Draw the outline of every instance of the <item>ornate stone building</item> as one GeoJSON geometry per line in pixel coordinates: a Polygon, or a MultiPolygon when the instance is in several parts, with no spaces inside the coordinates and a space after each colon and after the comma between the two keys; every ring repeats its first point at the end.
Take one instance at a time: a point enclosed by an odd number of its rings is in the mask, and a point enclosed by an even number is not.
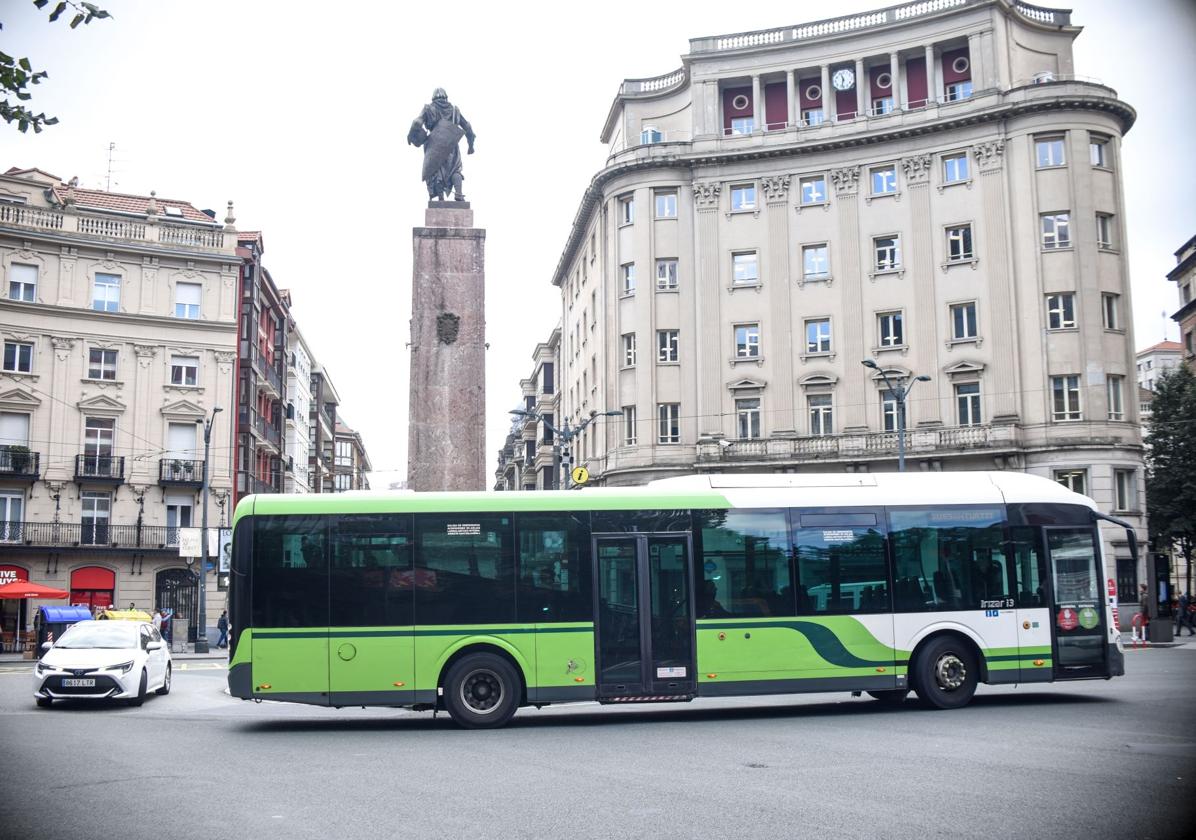
{"type": "MultiPolygon", "coordinates": [[[[909,470],[1018,469],[1058,479],[1141,526],[1144,495],[1120,167],[1120,141],[1136,114],[1109,86],[1075,75],[1071,44],[1080,32],[1068,13],[1007,0],[930,0],[827,21],[691,40],[680,69],[655,78],[624,81],[602,127],[610,157],[586,190],[552,282],[562,291],[561,410],[574,422],[592,411],[623,410],[622,422],[595,423],[582,438],[580,459],[602,483],[629,484],[694,471],[891,470],[897,468],[898,404],[884,381],[913,386],[906,409],[909,470]]],[[[1110,529],[1108,551],[1127,580],[1137,580],[1124,542],[1110,529]]]]}
{"type": "Polygon", "coordinates": [[[494,490],[533,490],[560,489],[562,479],[553,431],[543,422],[556,426],[560,405],[560,391],[557,384],[561,330],[556,326],[546,341],[539,343],[533,351],[533,368],[530,376],[520,382],[522,393],[520,409],[535,416],[515,416],[509,433],[499,453],[494,490]]]}

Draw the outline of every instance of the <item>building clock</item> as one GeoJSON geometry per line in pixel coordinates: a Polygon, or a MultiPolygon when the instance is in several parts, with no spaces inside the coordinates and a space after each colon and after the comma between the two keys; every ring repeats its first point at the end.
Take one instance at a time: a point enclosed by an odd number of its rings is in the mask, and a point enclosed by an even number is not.
{"type": "Polygon", "coordinates": [[[855,77],[853,70],[849,68],[841,68],[834,73],[832,79],[832,83],[836,90],[841,91],[851,90],[854,87],[855,77]]]}

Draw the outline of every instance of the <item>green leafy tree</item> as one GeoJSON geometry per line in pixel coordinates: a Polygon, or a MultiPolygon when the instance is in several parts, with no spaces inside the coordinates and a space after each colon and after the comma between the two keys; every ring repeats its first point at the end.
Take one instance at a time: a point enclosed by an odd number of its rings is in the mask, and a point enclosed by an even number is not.
{"type": "Polygon", "coordinates": [[[1150,533],[1161,545],[1173,545],[1185,559],[1188,571],[1187,590],[1191,590],[1191,563],[1196,544],[1196,375],[1186,363],[1170,371],[1157,380],[1146,439],[1147,449],[1147,503],[1150,533]]]}
{"type": "MultiPolygon", "coordinates": [[[[0,94],[4,97],[0,102],[0,116],[10,125],[15,122],[20,132],[25,132],[31,127],[39,134],[45,126],[57,124],[58,119],[43,113],[34,113],[25,103],[32,99],[31,86],[36,86],[49,76],[45,70],[34,70],[28,57],[16,58],[0,51],[0,94]]],[[[112,18],[112,14],[88,2],[76,2],[72,0],[59,0],[49,15],[48,20],[52,23],[57,21],[68,11],[74,11],[69,23],[71,30],[82,24],[89,24],[96,19],[112,18]]],[[[37,9],[43,9],[50,4],[50,0],[32,0],[37,9]]]]}

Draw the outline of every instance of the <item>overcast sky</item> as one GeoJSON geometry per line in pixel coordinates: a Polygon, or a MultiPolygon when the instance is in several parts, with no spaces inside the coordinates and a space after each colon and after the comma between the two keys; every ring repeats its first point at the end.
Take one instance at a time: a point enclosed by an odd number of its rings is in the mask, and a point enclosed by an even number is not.
{"type": "MultiPolygon", "coordinates": [[[[662,74],[678,67],[692,37],[793,24],[883,6],[864,2],[624,2],[573,4],[363,2],[316,4],[231,0],[104,0],[114,18],[70,31],[63,21],[51,26],[28,0],[3,0],[0,48],[51,72],[31,104],[62,120],[38,136],[0,127],[0,164],[41,168],[94,188],[105,187],[109,143],[115,143],[112,190],[183,199],[224,216],[225,202],[234,199],[238,229],[264,231],[266,264],[279,286],[293,290],[295,316],[314,353],[340,390],[343,419],[362,433],[376,472],[405,477],[412,226],[422,225],[426,194],[419,177],[422,152],[405,144],[406,129],[436,86],[443,86],[478,132],[477,154],[465,158],[465,191],[487,236],[487,487],[524,378],[531,370],[531,352],[556,324],[561,306],[550,280],[583,191],[606,157],[598,136],[621,79],[662,74]]],[[[1072,0],[1073,22],[1086,28],[1074,46],[1076,73],[1109,83],[1139,114],[1123,148],[1136,346],[1179,337],[1176,325],[1161,314],[1178,308],[1175,285],[1164,280],[1176,249],[1196,232],[1195,113],[1187,87],[1196,76],[1196,4],[1186,0],[1072,0]]],[[[384,489],[390,476],[376,474],[373,485],[384,489]]]]}

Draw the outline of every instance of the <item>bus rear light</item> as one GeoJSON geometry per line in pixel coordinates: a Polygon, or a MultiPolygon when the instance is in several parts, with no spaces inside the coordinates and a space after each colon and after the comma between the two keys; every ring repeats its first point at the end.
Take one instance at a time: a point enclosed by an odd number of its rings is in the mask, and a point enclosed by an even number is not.
{"type": "Polygon", "coordinates": [[[1045,664],[1045,660],[1040,659],[1033,660],[1033,665],[1037,667],[1041,667],[1045,664]]]}

